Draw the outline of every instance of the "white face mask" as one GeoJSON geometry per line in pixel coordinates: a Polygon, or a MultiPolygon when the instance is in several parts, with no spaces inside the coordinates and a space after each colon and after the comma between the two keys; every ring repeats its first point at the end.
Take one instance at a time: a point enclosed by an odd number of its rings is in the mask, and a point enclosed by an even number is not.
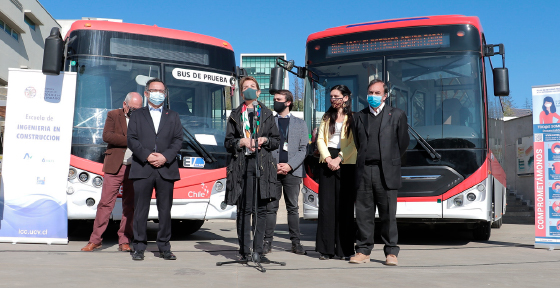
{"type": "Polygon", "coordinates": [[[552,103],[545,103],[545,107],[550,108],[552,105],[552,103]]]}
{"type": "Polygon", "coordinates": [[[150,94],[149,101],[156,106],[160,105],[164,100],[166,95],[160,92],[150,92],[150,94]]]}

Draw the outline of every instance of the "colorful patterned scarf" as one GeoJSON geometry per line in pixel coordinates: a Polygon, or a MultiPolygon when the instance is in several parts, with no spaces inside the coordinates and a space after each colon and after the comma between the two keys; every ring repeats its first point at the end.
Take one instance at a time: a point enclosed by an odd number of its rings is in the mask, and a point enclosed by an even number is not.
{"type": "MultiPolygon", "coordinates": [[[[241,119],[243,123],[244,133],[245,138],[251,138],[250,125],[247,107],[246,103],[243,103],[241,114],[241,119]]],[[[257,105],[254,109],[254,117],[258,117],[257,119],[260,119],[261,113],[261,109],[260,105],[257,105]]],[[[256,130],[258,134],[260,125],[260,121],[258,120],[256,122],[257,126],[256,130]]]]}

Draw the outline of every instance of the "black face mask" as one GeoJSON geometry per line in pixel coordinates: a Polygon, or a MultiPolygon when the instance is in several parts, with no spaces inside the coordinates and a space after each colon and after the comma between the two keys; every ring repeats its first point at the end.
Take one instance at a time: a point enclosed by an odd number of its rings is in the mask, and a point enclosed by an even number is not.
{"type": "Polygon", "coordinates": [[[284,111],[284,110],[287,106],[284,104],[287,102],[282,102],[274,101],[273,109],[278,113],[280,113],[284,111]]]}
{"type": "Polygon", "coordinates": [[[126,114],[129,119],[133,111],[134,112],[136,109],[133,110],[133,109],[129,107],[129,110],[126,114]]]}

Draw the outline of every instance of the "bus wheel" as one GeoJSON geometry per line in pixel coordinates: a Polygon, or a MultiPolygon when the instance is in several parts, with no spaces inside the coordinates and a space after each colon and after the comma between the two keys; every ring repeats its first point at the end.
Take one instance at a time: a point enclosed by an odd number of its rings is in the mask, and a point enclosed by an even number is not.
{"type": "Polygon", "coordinates": [[[501,228],[501,227],[503,223],[502,219],[504,218],[500,218],[499,220],[492,222],[492,226],[490,227],[498,229],[501,228]]]}
{"type": "Polygon", "coordinates": [[[491,233],[491,222],[487,221],[483,221],[475,225],[474,229],[473,230],[473,237],[475,241],[488,241],[490,237],[491,233]]]}
{"type": "Polygon", "coordinates": [[[192,234],[198,231],[204,223],[206,221],[202,220],[193,220],[179,219],[176,219],[172,220],[172,234],[178,236],[187,236],[192,234]]]}

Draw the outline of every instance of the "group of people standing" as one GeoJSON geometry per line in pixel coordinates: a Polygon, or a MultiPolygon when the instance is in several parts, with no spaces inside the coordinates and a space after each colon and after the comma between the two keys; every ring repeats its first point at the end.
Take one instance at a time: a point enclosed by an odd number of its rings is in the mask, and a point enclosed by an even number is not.
{"type": "MultiPolygon", "coordinates": [[[[330,91],[331,107],[324,114],[317,137],[320,167],[319,178],[319,207],[316,246],[322,260],[337,258],[347,260],[351,263],[368,263],[374,242],[375,213],[378,209],[381,223],[381,233],[387,265],[396,265],[399,251],[396,221],[397,191],[401,186],[401,158],[409,143],[406,114],[400,109],[384,105],[389,91],[382,80],[372,80],[368,86],[368,107],[356,113],[352,113],[352,96],[348,86],[336,85],[330,91]],[[354,206],[357,229],[354,224],[354,206]]],[[[237,229],[240,259],[245,260],[256,256],[261,263],[270,262],[265,255],[271,252],[273,237],[280,198],[285,197],[292,253],[306,254],[300,240],[298,201],[300,186],[305,175],[304,166],[309,140],[306,122],[290,114],[294,103],[293,94],[287,90],[280,90],[274,93],[274,113],[257,99],[261,92],[257,80],[251,76],[240,79],[243,103],[231,112],[228,118],[224,146],[232,156],[227,168],[225,204],[237,206],[237,229]],[[254,230],[254,244],[250,239],[254,230]]],[[[162,105],[169,91],[160,79],[152,79],[147,82],[145,96],[149,105],[142,107],[143,100],[140,94],[132,92],[126,96],[122,108],[108,112],[102,139],[108,143],[103,169],[105,173],[101,199],[98,205],[93,230],[89,242],[81,251],[92,251],[102,247],[102,235],[106,228],[121,185],[123,189],[122,202],[123,214],[119,231],[119,250],[133,252],[132,260],[143,260],[147,244],[146,226],[152,192],[155,187],[158,208],[159,228],[156,242],[162,259],[176,260],[169,243],[171,235],[171,212],[174,182],[180,178],[176,156],[182,146],[183,130],[178,114],[162,105]]]]}
{"type": "Polygon", "coordinates": [[[318,132],[317,145],[320,155],[321,168],[319,184],[319,220],[317,232],[316,249],[321,254],[319,258],[325,260],[335,257],[348,260],[356,264],[369,262],[374,242],[375,215],[378,210],[381,227],[381,238],[385,244],[384,251],[387,265],[398,265],[397,257],[399,252],[396,217],[397,193],[401,185],[401,158],[404,154],[409,143],[409,139],[406,114],[401,110],[384,104],[388,94],[387,84],[380,80],[373,80],[368,84],[367,95],[368,107],[356,113],[351,112],[351,92],[345,85],[336,85],[331,90],[331,108],[325,113],[318,132]],[[354,230],[354,206],[357,230],[354,230]]]}
{"type": "MultiPolygon", "coordinates": [[[[384,105],[388,92],[387,84],[380,80],[373,80],[368,85],[368,107],[356,113],[351,110],[351,91],[345,85],[337,85],[331,88],[330,95],[331,106],[325,113],[318,131],[317,144],[320,165],[319,186],[319,213],[316,240],[316,249],[320,254],[320,260],[336,258],[347,260],[351,263],[368,263],[374,242],[375,214],[378,209],[381,225],[381,237],[385,245],[384,250],[387,265],[397,265],[399,252],[396,219],[397,191],[401,186],[401,158],[409,143],[406,114],[400,109],[384,105]],[[354,206],[356,215],[357,232],[354,225],[354,206]]],[[[238,234],[240,259],[245,260],[251,257],[251,214],[255,215],[254,232],[254,251],[262,264],[269,261],[264,254],[270,253],[279,200],[283,192],[288,212],[288,223],[293,253],[306,254],[300,242],[298,204],[299,187],[305,174],[303,165],[309,140],[305,122],[290,115],[294,97],[288,90],[280,90],[274,94],[274,108],[276,116],[264,105],[256,100],[261,93],[256,79],[247,76],[240,81],[244,101],[228,118],[225,147],[233,156],[227,170],[226,204],[238,206],[237,230],[238,234]],[[259,153],[259,168],[255,165],[257,149],[259,153]],[[257,172],[261,175],[258,188],[255,176],[257,172]],[[254,189],[258,189],[258,199],[254,199],[254,189]],[[257,134],[257,141],[252,138],[253,132],[257,134]]]]}
{"type": "Polygon", "coordinates": [[[171,235],[171,210],[173,199],[174,182],[180,179],[176,156],[181,148],[183,139],[183,130],[178,113],[167,108],[163,105],[168,93],[167,86],[159,79],[155,78],[147,81],[144,94],[149,105],[142,107],[143,101],[142,96],[135,92],[128,93],[123,103],[123,108],[110,111],[107,116],[103,133],[103,141],[108,143],[103,167],[104,177],[101,198],[98,204],[93,230],[88,243],[81,251],[93,251],[102,248],[102,236],[107,226],[122,184],[122,205],[123,213],[118,233],[119,239],[119,251],[132,252],[132,260],[143,260],[147,244],[147,223],[152,193],[155,187],[159,222],[159,228],[156,242],[162,259],[175,261],[176,257],[171,251],[170,241],[171,235]]]}

